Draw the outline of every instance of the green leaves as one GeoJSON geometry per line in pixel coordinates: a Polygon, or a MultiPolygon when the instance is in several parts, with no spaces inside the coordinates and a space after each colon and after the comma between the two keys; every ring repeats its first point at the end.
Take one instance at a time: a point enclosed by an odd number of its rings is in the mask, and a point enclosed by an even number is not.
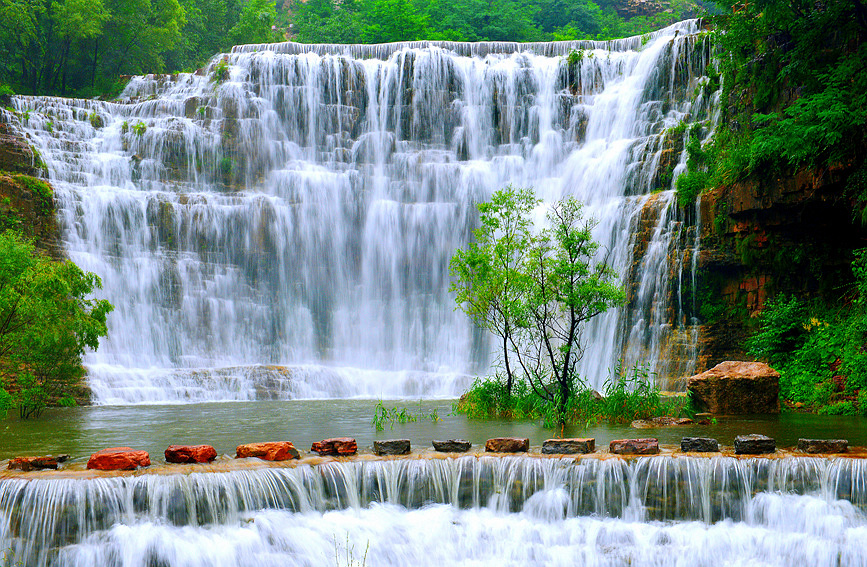
{"type": "Polygon", "coordinates": [[[541,203],[530,189],[509,186],[493,194],[490,202],[479,204],[480,226],[474,233],[476,240],[466,248],[457,251],[449,264],[457,305],[477,324],[499,338],[507,394],[511,394],[515,375],[531,386],[535,394],[554,406],[560,416],[578,380],[575,368],[583,352],[580,340],[581,327],[590,319],[625,300],[624,290],[614,283],[616,275],[611,268],[596,258],[600,245],[591,238],[594,221],[582,218],[582,204],[571,197],[549,205],[544,228],[536,229],[532,220],[536,209],[541,203]]]}
{"type": "Polygon", "coordinates": [[[87,348],[97,349],[100,338],[107,334],[106,316],[113,308],[108,301],[89,298],[90,294],[101,286],[99,278],[93,274],[84,272],[70,261],[55,262],[37,253],[32,245],[8,231],[0,235],[0,370],[7,381],[13,381],[14,402],[22,418],[38,416],[51,400],[68,397],[68,391],[83,375],[81,357],[87,348]]]}

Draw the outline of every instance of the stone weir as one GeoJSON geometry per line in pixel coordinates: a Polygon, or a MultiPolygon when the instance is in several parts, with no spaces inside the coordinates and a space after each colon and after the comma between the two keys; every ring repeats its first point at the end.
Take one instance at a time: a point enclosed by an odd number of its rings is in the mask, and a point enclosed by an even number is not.
{"type": "Polygon", "coordinates": [[[248,514],[266,508],[300,513],[363,508],[378,502],[416,510],[430,504],[447,504],[462,509],[488,509],[502,513],[526,511],[527,506],[554,498],[559,517],[595,516],[628,519],[634,521],[747,521],[759,493],[799,494],[830,501],[849,501],[857,510],[867,508],[867,463],[859,457],[810,457],[778,454],[772,457],[700,456],[671,453],[656,456],[625,458],[602,454],[577,457],[511,456],[476,454],[433,457],[429,454],[383,459],[365,455],[348,458],[310,458],[275,464],[251,459],[171,468],[176,474],[165,474],[166,468],[107,476],[90,472],[86,478],[74,471],[51,477],[7,473],[0,480],[0,544],[18,557],[31,557],[56,547],[71,544],[118,523],[149,522],[179,526],[202,526],[236,524],[248,514]]]}

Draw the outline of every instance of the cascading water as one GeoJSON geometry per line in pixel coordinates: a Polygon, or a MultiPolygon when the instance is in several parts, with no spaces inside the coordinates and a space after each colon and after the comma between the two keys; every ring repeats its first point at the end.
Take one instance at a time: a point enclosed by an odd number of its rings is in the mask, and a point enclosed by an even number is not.
{"type": "Polygon", "coordinates": [[[227,472],[84,479],[28,480],[13,478],[0,479],[0,542],[10,563],[28,566],[60,565],[73,567],[134,566],[304,565],[361,564],[364,553],[367,565],[633,565],[863,565],[867,562],[866,471],[863,460],[810,458],[753,459],[658,456],[633,460],[468,456],[457,458],[351,461],[227,472]]]}
{"type": "Polygon", "coordinates": [[[109,338],[86,361],[96,404],[308,397],[456,396],[469,384],[468,374],[488,371],[491,343],[455,308],[449,289],[447,264],[455,249],[467,243],[476,221],[475,206],[504,185],[532,186],[547,202],[571,194],[585,202],[587,215],[599,220],[594,235],[629,289],[629,306],[597,318],[584,332],[586,351],[580,370],[591,386],[600,388],[619,358],[627,366],[646,363],[665,380],[688,374],[694,364],[695,326],[680,296],[697,247],[696,229],[681,218],[671,189],[674,169],[682,166],[683,129],[669,130],[681,123],[713,123],[714,100],[700,89],[711,49],[692,20],[644,37],[606,42],[561,42],[538,44],[420,42],[374,46],[299,45],[243,46],[214,59],[206,73],[133,78],[119,102],[14,96],[21,126],[40,151],[59,200],[66,249],[73,261],[103,278],[105,295],[116,307],[109,320],[109,338]]]}

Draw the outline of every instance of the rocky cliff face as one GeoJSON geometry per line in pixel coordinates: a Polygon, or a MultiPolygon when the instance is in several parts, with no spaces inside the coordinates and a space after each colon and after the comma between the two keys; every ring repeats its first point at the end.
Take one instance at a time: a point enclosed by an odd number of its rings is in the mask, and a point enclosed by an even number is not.
{"type": "Polygon", "coordinates": [[[844,196],[846,168],[802,170],[790,176],[769,180],[749,180],[716,189],[702,197],[701,210],[702,241],[697,288],[699,315],[701,319],[699,369],[709,368],[726,359],[745,359],[743,344],[767,300],[781,294],[839,299],[851,291],[853,250],[867,246],[867,231],[854,216],[852,202],[844,196]]]}
{"type": "Polygon", "coordinates": [[[44,167],[38,153],[34,150],[18,127],[16,115],[4,109],[0,109],[0,230],[13,229],[20,231],[23,236],[34,239],[36,246],[56,259],[63,256],[60,244],[59,231],[54,202],[53,191],[47,182],[38,177],[43,174],[44,167]]]}

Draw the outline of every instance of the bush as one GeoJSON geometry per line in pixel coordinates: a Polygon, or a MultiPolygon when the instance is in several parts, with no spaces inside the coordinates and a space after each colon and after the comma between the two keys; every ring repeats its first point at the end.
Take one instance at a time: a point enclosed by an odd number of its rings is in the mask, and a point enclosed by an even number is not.
{"type": "MultiPolygon", "coordinates": [[[[21,418],[37,417],[48,404],[62,398],[67,405],[71,399],[67,391],[83,377],[81,358],[86,348],[97,349],[100,338],[107,334],[106,317],[113,307],[106,300],[88,299],[93,291],[102,285],[96,275],[84,272],[70,261],[56,262],[37,252],[32,245],[12,231],[0,233],[0,372],[11,393],[11,399],[21,418]]],[[[8,403],[8,394],[2,398],[8,403]]]]}
{"type": "Polygon", "coordinates": [[[771,365],[781,365],[794,352],[802,346],[806,338],[806,308],[803,302],[794,297],[781,296],[767,303],[759,318],[760,329],[747,342],[747,350],[750,355],[769,361],[771,365]]]}

